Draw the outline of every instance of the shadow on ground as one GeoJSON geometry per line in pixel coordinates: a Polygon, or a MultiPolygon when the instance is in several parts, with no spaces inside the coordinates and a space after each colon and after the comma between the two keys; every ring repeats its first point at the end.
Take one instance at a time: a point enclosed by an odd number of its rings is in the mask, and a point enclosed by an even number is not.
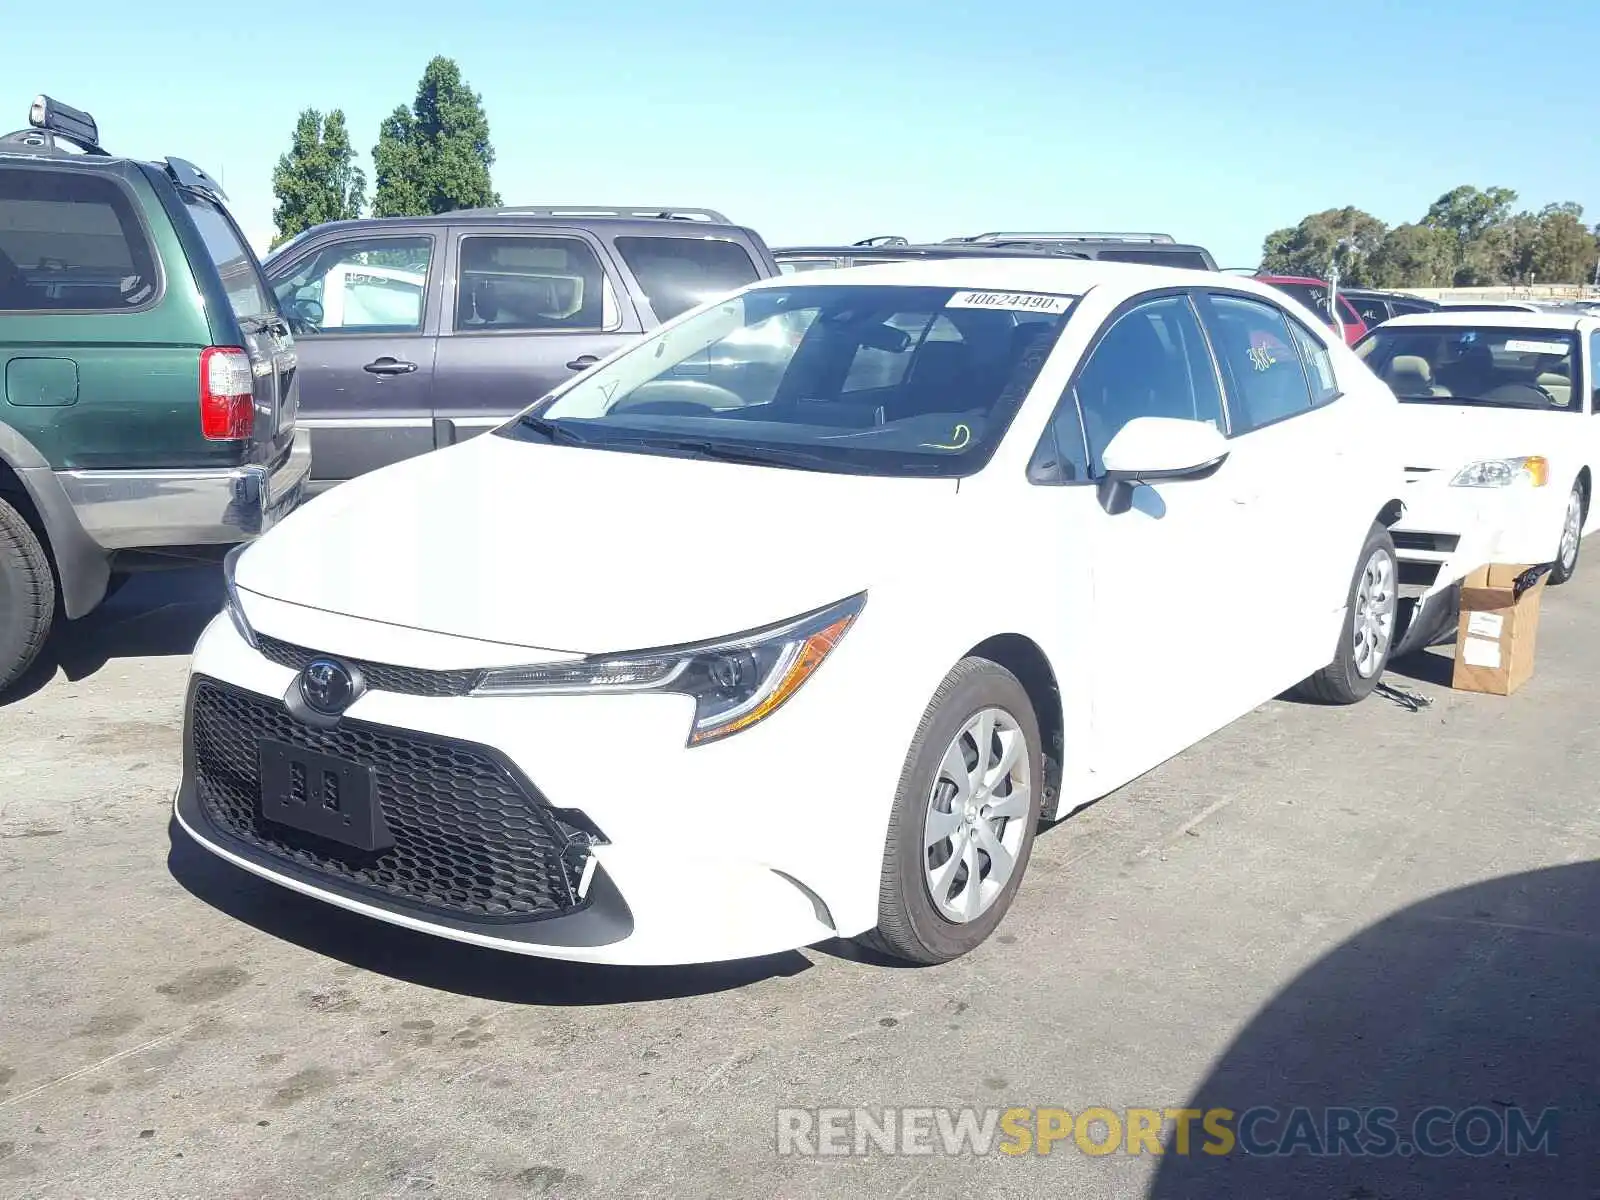
{"type": "MultiPolygon", "coordinates": [[[[1324,957],[1275,997],[1243,1031],[1187,1104],[1194,1109],[1231,1108],[1242,1137],[1244,1112],[1264,1106],[1277,1112],[1252,1124],[1254,1143],[1266,1153],[1215,1156],[1197,1152],[1205,1140],[1197,1123],[1189,1156],[1173,1154],[1171,1141],[1149,1194],[1155,1200],[1209,1197],[1312,1197],[1349,1200],[1600,1197],[1600,913],[1600,863],[1590,862],[1499,878],[1432,897],[1369,927],[1324,957]],[[1310,1149],[1331,1143],[1327,1108],[1396,1109],[1394,1153],[1316,1157],[1310,1149]],[[1491,1134],[1511,1127],[1519,1109],[1533,1130],[1546,1110],[1554,1110],[1552,1152],[1506,1155],[1503,1139],[1485,1150],[1491,1134]],[[1290,1132],[1303,1146],[1290,1157],[1270,1152],[1290,1132]],[[1453,1127],[1483,1153],[1450,1148],[1453,1127]],[[1448,1150],[1438,1158],[1403,1149],[1420,1145],[1448,1150]],[[1435,1105],[1437,1119],[1418,1130],[1418,1118],[1435,1105]],[[1296,1128],[1296,1107],[1310,1109],[1310,1121],[1296,1128]],[[1463,1130],[1452,1118],[1476,1109],[1463,1130]]],[[[1362,1127],[1357,1144],[1382,1148],[1382,1131],[1362,1127]]]]}
{"type": "Polygon", "coordinates": [[[38,692],[59,674],[74,682],[90,677],[112,660],[139,657],[168,657],[189,655],[206,625],[225,605],[220,567],[206,566],[138,574],[98,609],[78,621],[61,621],[38,659],[14,686],[0,694],[0,708],[38,692]]]}
{"type": "Polygon", "coordinates": [[[729,963],[686,967],[605,967],[534,958],[472,946],[386,924],[301,895],[247,873],[201,848],[175,821],[169,827],[171,846],[167,865],[176,881],[199,900],[265,933],[352,966],[441,991],[518,1004],[577,1006],[668,1000],[729,990],[770,978],[795,976],[813,965],[797,952],[729,963]]]}

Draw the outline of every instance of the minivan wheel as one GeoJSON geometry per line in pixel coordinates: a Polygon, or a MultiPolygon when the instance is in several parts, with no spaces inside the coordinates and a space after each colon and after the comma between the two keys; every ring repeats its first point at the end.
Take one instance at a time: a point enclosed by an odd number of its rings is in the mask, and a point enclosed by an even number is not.
{"type": "Polygon", "coordinates": [[[1582,527],[1585,519],[1585,505],[1582,484],[1575,484],[1570,494],[1564,514],[1562,529],[1557,555],[1549,579],[1551,586],[1567,582],[1575,573],[1581,548],[1582,527]]]}
{"type": "Polygon", "coordinates": [[[1333,661],[1290,691],[1294,697],[1324,704],[1350,704],[1362,700],[1375,689],[1393,649],[1398,605],[1398,567],[1392,539],[1387,529],[1375,523],[1363,545],[1348,596],[1347,613],[1333,661]]]}
{"type": "Polygon", "coordinates": [[[56,601],[55,587],[48,556],[34,531],[16,508],[0,497],[0,693],[17,680],[36,659],[53,624],[56,601]]]}
{"type": "Polygon", "coordinates": [[[943,681],[924,715],[905,761],[888,830],[880,886],[879,925],[859,940],[879,952],[913,963],[934,964],[957,958],[983,942],[1003,920],[1026,870],[1037,826],[1044,782],[1041,739],[1036,716],[1026,691],[1011,672],[989,660],[972,656],[961,661],[943,681]]]}

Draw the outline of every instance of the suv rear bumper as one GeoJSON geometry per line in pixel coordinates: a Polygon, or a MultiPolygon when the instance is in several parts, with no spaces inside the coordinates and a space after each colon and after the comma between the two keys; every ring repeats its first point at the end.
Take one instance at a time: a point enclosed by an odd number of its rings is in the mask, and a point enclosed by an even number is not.
{"type": "Polygon", "coordinates": [[[258,466],[206,470],[68,471],[55,474],[87,535],[104,550],[231,544],[263,533],[294,508],[303,497],[311,468],[310,430],[299,429],[286,457],[274,468],[258,466]]]}

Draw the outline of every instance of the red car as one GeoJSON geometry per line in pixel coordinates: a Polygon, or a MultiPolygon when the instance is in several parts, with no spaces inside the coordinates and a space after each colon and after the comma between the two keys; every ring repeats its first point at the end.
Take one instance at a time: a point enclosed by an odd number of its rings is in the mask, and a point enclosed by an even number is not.
{"type": "Polygon", "coordinates": [[[1353,345],[1367,332],[1368,327],[1352,304],[1341,293],[1337,298],[1340,321],[1333,320],[1329,306],[1329,285],[1326,281],[1310,277],[1283,276],[1258,274],[1256,278],[1285,292],[1319,315],[1329,327],[1342,329],[1347,344],[1353,345]]]}

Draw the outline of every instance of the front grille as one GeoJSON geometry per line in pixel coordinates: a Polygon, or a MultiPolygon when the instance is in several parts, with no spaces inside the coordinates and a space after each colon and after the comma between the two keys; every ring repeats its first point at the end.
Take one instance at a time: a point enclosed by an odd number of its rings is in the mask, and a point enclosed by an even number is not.
{"type": "MultiPolygon", "coordinates": [[[[340,660],[358,669],[371,689],[415,696],[439,698],[468,695],[477,684],[480,674],[477,669],[445,670],[428,670],[341,657],[340,660]]],[[[264,657],[278,665],[298,671],[323,654],[260,634],[257,638],[259,648],[264,657]]]]}
{"type": "Polygon", "coordinates": [[[1453,553],[1457,548],[1460,540],[1458,535],[1435,533],[1404,531],[1392,531],[1391,536],[1396,549],[1406,549],[1445,553],[1453,553]]]}
{"type": "Polygon", "coordinates": [[[432,911],[479,920],[523,920],[556,914],[576,908],[577,865],[563,853],[572,841],[585,846],[592,839],[545,805],[532,787],[479,746],[348,721],[326,731],[302,725],[280,704],[202,679],[194,688],[190,715],[194,773],[199,802],[214,825],[250,847],[367,892],[432,911]],[[366,764],[374,769],[374,798],[395,841],[391,848],[369,855],[261,819],[258,744],[263,737],[366,764]]]}

